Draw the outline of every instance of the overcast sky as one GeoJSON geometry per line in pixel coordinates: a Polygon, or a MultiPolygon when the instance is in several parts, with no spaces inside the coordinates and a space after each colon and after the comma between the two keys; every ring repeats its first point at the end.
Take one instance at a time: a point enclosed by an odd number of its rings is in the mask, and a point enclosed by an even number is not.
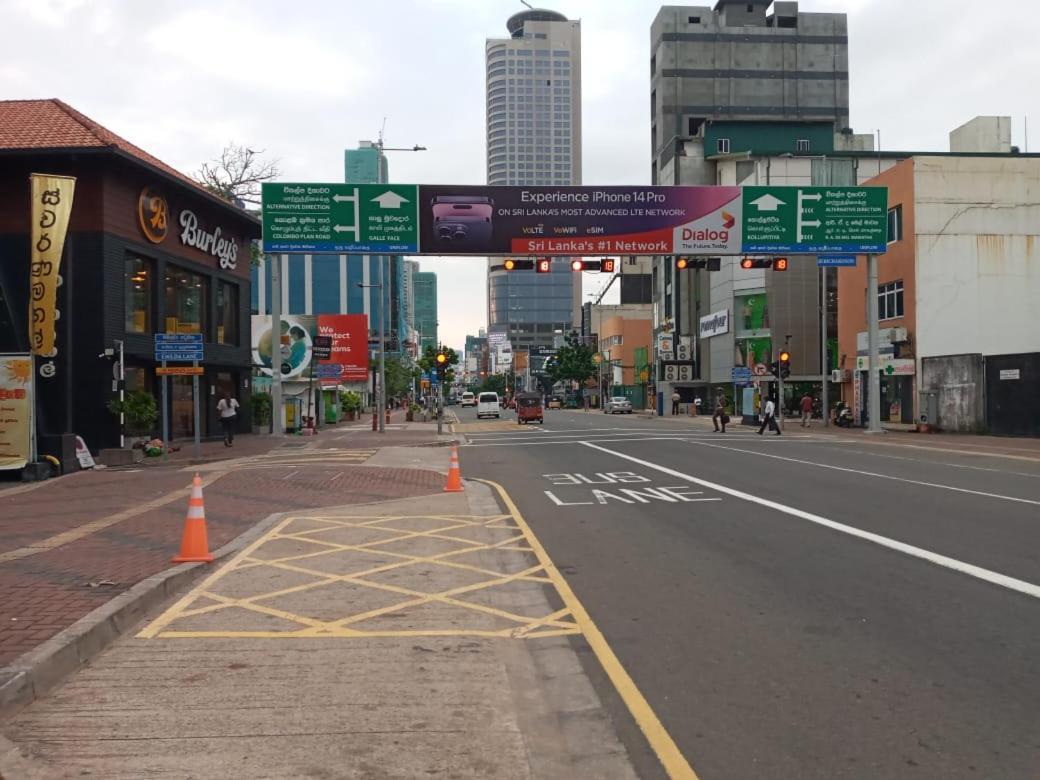
{"type": "MultiPolygon", "coordinates": [[[[425,145],[429,152],[390,154],[390,180],[406,183],[484,183],[484,40],[506,36],[505,19],[524,6],[512,0],[294,0],[177,0],[0,0],[0,98],[59,98],[182,171],[192,172],[230,141],[247,144],[279,159],[285,181],[343,181],[343,150],[376,135],[386,117],[386,146],[425,145]]],[[[851,124],[858,133],[880,129],[884,149],[947,151],[949,130],[979,114],[1012,115],[1014,143],[1024,146],[1023,117],[1034,119],[1032,150],[1040,150],[1040,13],[1024,0],[801,0],[801,11],[847,12],[850,18],[851,124]]],[[[584,184],[649,183],[649,26],[661,4],[644,0],[556,0],[545,5],[582,21],[584,184]]],[[[485,325],[485,262],[475,259],[422,258],[422,268],[439,272],[441,336],[444,343],[460,348],[466,335],[485,325]]],[[[587,275],[586,292],[594,292],[602,280],[587,275]]]]}

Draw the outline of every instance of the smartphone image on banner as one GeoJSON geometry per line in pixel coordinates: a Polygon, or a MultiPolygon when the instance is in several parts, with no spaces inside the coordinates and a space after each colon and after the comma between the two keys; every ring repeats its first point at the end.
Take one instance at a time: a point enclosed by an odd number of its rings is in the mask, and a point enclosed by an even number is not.
{"type": "Polygon", "coordinates": [[[492,231],[493,200],[487,196],[442,195],[433,197],[431,204],[434,236],[437,241],[446,243],[479,242],[486,242],[490,240],[492,231]]]}

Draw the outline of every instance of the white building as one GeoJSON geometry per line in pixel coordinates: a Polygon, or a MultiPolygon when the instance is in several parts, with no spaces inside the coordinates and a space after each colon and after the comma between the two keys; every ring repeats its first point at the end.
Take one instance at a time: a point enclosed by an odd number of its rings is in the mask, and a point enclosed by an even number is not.
{"type": "MultiPolygon", "coordinates": [[[[525,10],[510,17],[506,24],[510,37],[486,40],[487,130],[487,181],[489,185],[575,185],[581,183],[581,24],[549,10],[525,10]]],[[[537,344],[552,344],[554,332],[571,330],[580,320],[581,276],[572,272],[566,259],[555,260],[552,273],[505,272],[501,258],[490,258],[488,266],[488,332],[505,334],[518,349],[537,344]]]]}

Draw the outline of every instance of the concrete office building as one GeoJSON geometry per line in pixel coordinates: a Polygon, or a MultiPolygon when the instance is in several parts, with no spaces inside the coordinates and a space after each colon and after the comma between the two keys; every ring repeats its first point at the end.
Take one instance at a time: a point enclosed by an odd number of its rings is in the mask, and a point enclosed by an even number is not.
{"type": "MultiPolygon", "coordinates": [[[[487,182],[491,185],[575,185],[581,183],[581,86],[580,24],[554,11],[525,10],[510,17],[506,24],[510,37],[486,41],[487,129],[487,182]]],[[[501,258],[488,259],[488,323],[491,333],[505,333],[512,345],[552,344],[554,332],[571,330],[580,320],[581,279],[571,270],[566,259],[557,259],[550,274],[504,271],[501,258]]]]}
{"type": "MultiPolygon", "coordinates": [[[[651,182],[659,185],[780,184],[768,161],[760,172],[756,162],[776,157],[839,155],[873,149],[872,137],[854,134],[848,126],[849,106],[848,37],[845,13],[802,13],[796,2],[718,0],[714,6],[662,6],[651,27],[651,182]],[[732,170],[719,168],[725,160],[732,170]]],[[[676,388],[687,402],[739,362],[735,350],[709,357],[698,338],[698,319],[729,303],[715,302],[711,277],[720,272],[677,270],[671,257],[655,259],[653,289],[655,334],[664,331],[691,341],[697,365],[693,381],[674,385],[662,383],[658,390],[668,396],[676,388]]],[[[806,310],[797,316],[808,323],[819,299],[803,292],[791,299],[806,310]]],[[[738,258],[722,258],[723,276],[739,280],[738,258]]],[[[791,274],[784,283],[804,287],[808,282],[791,274]]]]}

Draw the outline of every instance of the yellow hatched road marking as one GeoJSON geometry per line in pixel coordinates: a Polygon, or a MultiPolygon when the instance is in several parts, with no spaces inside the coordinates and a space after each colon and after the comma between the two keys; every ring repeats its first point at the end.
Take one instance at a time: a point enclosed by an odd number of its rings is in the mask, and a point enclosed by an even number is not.
{"type": "Polygon", "coordinates": [[[686,780],[696,780],[696,774],[603,636],[527,524],[516,505],[502,486],[490,480],[476,479],[494,488],[516,522],[526,535],[538,559],[555,585],[557,591],[619,694],[654,750],[670,778],[686,780]]]}

